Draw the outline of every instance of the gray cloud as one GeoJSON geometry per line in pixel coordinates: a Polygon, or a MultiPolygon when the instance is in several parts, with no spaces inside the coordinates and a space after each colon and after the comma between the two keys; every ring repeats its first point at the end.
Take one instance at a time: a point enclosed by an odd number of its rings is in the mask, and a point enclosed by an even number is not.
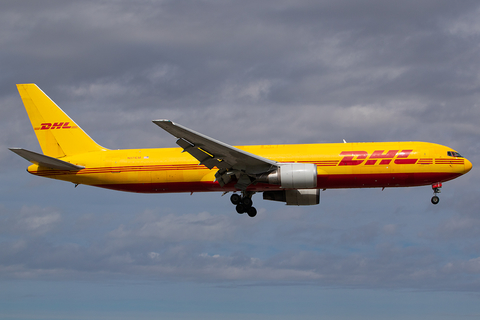
{"type": "Polygon", "coordinates": [[[2,115],[0,142],[0,171],[2,175],[0,274],[2,278],[62,279],[111,278],[171,279],[207,282],[311,283],[328,286],[478,291],[478,200],[478,170],[445,185],[441,203],[433,209],[429,204],[430,189],[326,191],[319,208],[291,208],[255,200],[260,212],[256,220],[225,213],[233,211],[226,198],[211,195],[145,198],[141,195],[126,195],[103,190],[67,189],[64,183],[40,180],[23,172],[27,163],[6,149],[13,146],[39,150],[14,84],[34,81],[96,140],[109,148],[174,146],[174,139],[151,123],[155,118],[168,118],[231,144],[301,143],[355,141],[424,140],[448,145],[467,156],[475,165],[480,162],[479,127],[479,7],[477,1],[405,1],[396,3],[381,1],[127,1],[2,1],[0,8],[0,64],[0,100],[2,115]]]}
{"type": "MultiPolygon", "coordinates": [[[[318,218],[314,215],[302,214],[302,219],[280,215],[262,210],[263,217],[257,220],[239,220],[237,215],[215,215],[205,212],[194,214],[165,214],[162,210],[148,211],[134,215],[127,221],[109,223],[100,238],[88,240],[88,235],[96,229],[95,224],[79,229],[69,222],[51,218],[51,214],[38,215],[37,220],[29,222],[28,217],[32,211],[46,212],[41,209],[32,210],[27,208],[24,214],[4,213],[3,223],[18,239],[3,242],[0,252],[2,259],[1,278],[31,279],[117,279],[128,277],[143,279],[171,280],[222,283],[260,282],[273,285],[279,281],[323,285],[338,285],[350,287],[379,288],[409,288],[435,290],[478,290],[478,279],[479,271],[477,258],[466,258],[444,255],[443,243],[438,244],[436,239],[427,240],[415,237],[396,236],[396,227],[389,225],[381,227],[374,222],[359,226],[342,224],[342,217],[336,219],[329,213],[322,218],[330,221],[328,225],[344,225],[340,228],[323,228],[315,223],[318,218]],[[44,225],[62,224],[61,228],[45,229],[44,225]],[[269,246],[285,249],[265,250],[269,246]],[[30,232],[42,227],[43,232],[30,232]],[[411,244],[403,244],[408,238],[411,244]]],[[[455,233],[449,233],[449,237],[457,238],[455,233]]]]}

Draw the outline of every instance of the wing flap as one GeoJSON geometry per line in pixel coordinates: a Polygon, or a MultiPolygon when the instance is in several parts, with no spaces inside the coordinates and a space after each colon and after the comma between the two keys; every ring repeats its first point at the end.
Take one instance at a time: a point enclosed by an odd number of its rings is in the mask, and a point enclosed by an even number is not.
{"type": "Polygon", "coordinates": [[[10,148],[8,149],[27,160],[37,165],[49,168],[62,170],[66,170],[77,171],[85,168],[86,167],[75,165],[71,163],[41,154],[35,152],[20,148],[10,148]]]}

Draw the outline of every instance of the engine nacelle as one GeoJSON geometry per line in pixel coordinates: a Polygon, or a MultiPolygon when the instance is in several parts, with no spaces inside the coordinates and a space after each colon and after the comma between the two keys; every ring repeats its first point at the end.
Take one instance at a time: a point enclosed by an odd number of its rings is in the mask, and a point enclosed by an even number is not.
{"type": "Polygon", "coordinates": [[[290,189],[292,190],[271,191],[267,191],[263,192],[263,200],[271,200],[275,201],[286,202],[286,205],[295,205],[299,206],[310,205],[315,205],[319,204],[320,200],[320,189],[290,189]]]}
{"type": "Polygon", "coordinates": [[[317,184],[317,167],[315,164],[305,163],[285,163],[280,165],[278,169],[262,176],[257,179],[258,182],[265,182],[270,184],[279,185],[283,188],[288,189],[299,189],[316,188],[317,184]]]}

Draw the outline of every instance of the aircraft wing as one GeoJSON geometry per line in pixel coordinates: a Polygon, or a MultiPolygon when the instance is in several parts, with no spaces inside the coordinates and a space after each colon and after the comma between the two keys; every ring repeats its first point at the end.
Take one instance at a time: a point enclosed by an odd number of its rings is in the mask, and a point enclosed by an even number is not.
{"type": "Polygon", "coordinates": [[[219,170],[216,175],[216,179],[222,185],[230,181],[229,176],[236,174],[238,181],[236,187],[243,189],[253,181],[249,176],[268,172],[274,169],[279,165],[275,161],[252,154],[229,145],[192,130],[168,120],[154,120],[153,122],[166,131],[178,138],[176,143],[195,158],[202,164],[210,169],[217,167],[219,170]]]}
{"type": "Polygon", "coordinates": [[[51,157],[21,148],[10,148],[8,149],[27,160],[37,165],[49,168],[63,170],[69,170],[76,171],[86,168],[82,166],[73,165],[74,164],[51,157]]]}

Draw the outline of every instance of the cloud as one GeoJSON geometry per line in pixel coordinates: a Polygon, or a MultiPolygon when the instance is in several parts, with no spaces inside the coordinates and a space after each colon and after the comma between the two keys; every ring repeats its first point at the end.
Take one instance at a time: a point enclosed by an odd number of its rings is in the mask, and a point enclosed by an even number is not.
{"type": "Polygon", "coordinates": [[[479,160],[479,91],[478,2],[413,1],[399,2],[361,1],[279,1],[274,4],[261,1],[135,1],[32,2],[27,6],[15,0],[0,3],[0,43],[2,124],[0,138],[0,169],[2,173],[0,272],[2,278],[92,279],[116,278],[275,284],[293,282],[331,286],[357,286],[377,288],[409,288],[433,290],[478,290],[478,196],[476,164],[479,160]],[[475,168],[466,176],[445,184],[441,203],[433,209],[429,203],[431,191],[428,187],[405,190],[351,190],[322,192],[322,204],[314,208],[291,208],[255,199],[259,214],[254,220],[234,215],[228,199],[204,195],[192,198],[157,195],[153,198],[77,188],[73,194],[62,182],[44,181],[26,174],[22,168],[28,164],[5,148],[14,146],[40,150],[13,84],[34,81],[98,142],[108,148],[175,147],[174,139],[150,122],[154,119],[167,118],[230,144],[302,143],[356,141],[424,140],[449,145],[472,160],[475,168]]]}
{"type": "Polygon", "coordinates": [[[197,129],[210,128],[212,136],[221,137],[233,144],[281,142],[335,142],[345,138],[349,141],[400,140],[419,139],[428,141],[458,135],[468,127],[467,117],[453,124],[450,120],[456,105],[470,105],[479,99],[474,92],[479,82],[474,61],[478,61],[478,50],[469,40],[446,31],[456,21],[474,25],[472,20],[461,20],[471,11],[471,2],[456,7],[444,1],[431,6],[424,2],[398,6],[375,1],[350,4],[323,1],[319,3],[282,1],[275,10],[269,4],[248,1],[243,3],[187,2],[190,10],[183,10],[185,3],[162,1],[153,3],[146,1],[132,6],[126,3],[87,2],[89,5],[66,2],[56,8],[40,7],[25,8],[11,4],[5,8],[3,15],[21,30],[15,37],[4,38],[3,45],[11,54],[4,54],[3,59],[16,67],[21,63],[13,56],[22,56],[21,64],[28,66],[28,73],[16,68],[15,73],[28,75],[57,100],[69,114],[71,104],[82,110],[77,121],[113,148],[158,145],[162,138],[154,139],[154,132],[134,129],[156,118],[169,118],[197,129]],[[450,132],[432,134],[438,121],[432,122],[432,117],[442,117],[441,125],[450,132]],[[37,54],[29,54],[33,46],[37,54]]]}
{"type": "Polygon", "coordinates": [[[26,236],[37,236],[46,234],[59,225],[61,221],[61,215],[56,209],[50,208],[40,208],[36,206],[31,207],[29,206],[22,206],[20,210],[14,214],[10,213],[5,208],[1,208],[3,217],[1,227],[2,233],[18,234],[22,234],[26,236]]]}
{"type": "MultiPolygon", "coordinates": [[[[127,222],[110,225],[104,230],[101,237],[85,242],[88,234],[97,229],[95,224],[86,225],[80,229],[72,227],[70,222],[63,222],[64,230],[52,229],[45,233],[21,237],[17,240],[3,241],[0,253],[1,259],[0,278],[41,279],[101,279],[134,278],[148,280],[172,280],[239,284],[244,282],[270,284],[287,283],[291,282],[317,285],[374,288],[410,288],[434,290],[477,290],[477,286],[470,281],[458,281],[459,276],[474,281],[479,275],[476,258],[467,260],[445,256],[442,252],[442,245],[436,247],[436,239],[429,240],[409,239],[414,242],[407,246],[401,243],[407,239],[396,232],[397,227],[390,224],[382,227],[377,223],[347,226],[340,228],[323,228],[314,222],[317,217],[302,214],[302,220],[293,215],[277,216],[263,211],[264,218],[246,220],[237,215],[215,215],[205,212],[186,214],[166,214],[157,210],[150,210],[133,215],[127,222]],[[50,241],[55,232],[58,240],[50,241]],[[276,249],[264,251],[271,246],[276,249]],[[70,235],[58,237],[62,233],[70,235]]],[[[37,228],[43,227],[43,223],[36,223],[37,228]]],[[[329,220],[329,214],[321,220],[329,220]]],[[[24,232],[30,231],[31,224],[24,232]]]]}
{"type": "Polygon", "coordinates": [[[117,229],[110,232],[109,236],[113,238],[122,239],[128,238],[131,239],[145,238],[172,242],[185,241],[221,241],[233,236],[233,232],[234,228],[231,224],[231,220],[222,216],[213,216],[207,212],[185,215],[180,216],[171,214],[137,225],[132,228],[127,228],[121,224],[117,229]]]}

